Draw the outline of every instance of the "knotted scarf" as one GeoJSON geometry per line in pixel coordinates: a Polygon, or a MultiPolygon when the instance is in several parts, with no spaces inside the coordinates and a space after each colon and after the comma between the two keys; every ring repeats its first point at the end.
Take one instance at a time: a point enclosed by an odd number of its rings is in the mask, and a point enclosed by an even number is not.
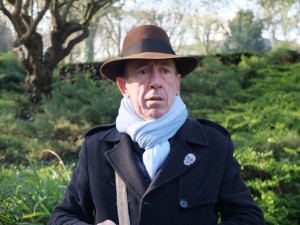
{"type": "Polygon", "coordinates": [[[151,179],[153,179],[157,171],[160,167],[166,158],[170,151],[170,145],[168,140],[175,134],[185,121],[187,117],[187,112],[186,107],[182,100],[180,96],[176,96],[174,103],[172,107],[166,114],[161,117],[157,119],[149,120],[144,121],[137,115],[129,99],[123,98],[119,109],[119,113],[116,120],[116,127],[119,132],[126,133],[130,136],[133,141],[138,143],[141,148],[145,149],[143,156],[143,161],[146,168],[149,174],[151,179]]]}

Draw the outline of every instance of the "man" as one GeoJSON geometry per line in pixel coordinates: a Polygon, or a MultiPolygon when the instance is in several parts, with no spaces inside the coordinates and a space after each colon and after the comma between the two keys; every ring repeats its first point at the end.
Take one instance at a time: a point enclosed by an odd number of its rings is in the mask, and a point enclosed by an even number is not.
{"type": "Polygon", "coordinates": [[[165,31],[159,27],[152,25],[144,25],[132,29],[124,39],[121,58],[107,62],[101,68],[101,73],[106,77],[116,83],[123,95],[116,124],[96,127],[87,132],[79,157],[79,162],[73,174],[71,182],[61,203],[56,207],[48,224],[82,224],[161,225],[209,225],[207,224],[256,225],[265,224],[262,212],[254,202],[249,191],[240,176],[240,166],[233,156],[234,147],[229,134],[222,126],[206,120],[195,120],[189,119],[185,105],[180,97],[180,80],[198,66],[197,58],[178,56],[173,52],[169,39],[165,31]]]}

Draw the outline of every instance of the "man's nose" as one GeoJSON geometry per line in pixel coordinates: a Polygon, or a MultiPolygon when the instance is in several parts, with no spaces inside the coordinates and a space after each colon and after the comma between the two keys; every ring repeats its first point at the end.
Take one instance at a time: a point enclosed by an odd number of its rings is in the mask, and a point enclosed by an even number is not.
{"type": "Polygon", "coordinates": [[[162,82],[161,78],[162,79],[160,74],[157,68],[153,68],[150,80],[150,88],[157,89],[157,88],[161,88],[162,86],[162,82]]]}

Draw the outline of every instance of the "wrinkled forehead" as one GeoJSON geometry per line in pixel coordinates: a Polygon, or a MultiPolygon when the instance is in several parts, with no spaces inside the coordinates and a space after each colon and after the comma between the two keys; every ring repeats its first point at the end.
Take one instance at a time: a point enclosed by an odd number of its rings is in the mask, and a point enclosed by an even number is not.
{"type": "Polygon", "coordinates": [[[153,66],[151,65],[159,66],[163,66],[161,65],[172,67],[175,69],[176,69],[176,67],[175,63],[173,59],[130,59],[132,60],[128,60],[127,64],[126,62],[125,70],[127,69],[134,68],[138,68],[144,66],[153,66]]]}

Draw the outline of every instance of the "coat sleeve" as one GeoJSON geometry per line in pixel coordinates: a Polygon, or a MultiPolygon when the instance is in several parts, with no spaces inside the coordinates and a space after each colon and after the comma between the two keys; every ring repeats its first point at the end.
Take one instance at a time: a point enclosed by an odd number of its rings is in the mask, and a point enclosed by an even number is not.
{"type": "Polygon", "coordinates": [[[48,225],[69,225],[74,224],[79,225],[94,224],[94,218],[93,214],[94,210],[94,206],[90,192],[89,179],[87,172],[87,159],[86,154],[87,152],[86,141],[83,142],[81,150],[79,154],[79,161],[75,169],[74,169],[71,181],[67,188],[63,198],[61,202],[56,206],[48,223],[48,225]]]}
{"type": "Polygon", "coordinates": [[[230,138],[229,149],[225,165],[224,172],[221,184],[219,196],[218,207],[221,217],[222,225],[262,225],[266,224],[264,218],[263,214],[261,210],[254,201],[249,190],[241,177],[239,164],[233,155],[234,147],[230,138]]]}

